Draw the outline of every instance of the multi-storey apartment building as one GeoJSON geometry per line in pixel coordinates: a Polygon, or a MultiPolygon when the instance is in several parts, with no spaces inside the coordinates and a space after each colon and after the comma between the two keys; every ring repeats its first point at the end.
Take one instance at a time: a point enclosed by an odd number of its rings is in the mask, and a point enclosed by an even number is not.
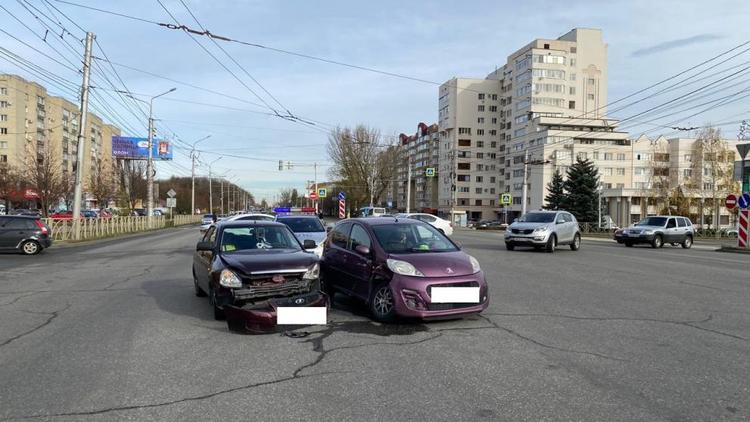
{"type": "Polygon", "coordinates": [[[402,133],[399,137],[401,152],[397,170],[396,206],[402,211],[408,210],[412,211],[435,212],[438,207],[438,189],[439,141],[438,124],[433,124],[429,126],[424,123],[419,123],[415,134],[410,136],[402,133]],[[407,208],[407,196],[409,196],[409,204],[407,208]],[[409,175],[409,165],[412,169],[409,175]],[[410,189],[406,188],[410,182],[410,189]]]}
{"type": "MultiPolygon", "coordinates": [[[[455,222],[464,213],[469,219],[496,218],[501,211],[498,202],[498,192],[511,192],[517,197],[510,209],[513,214],[520,213],[523,200],[515,194],[515,188],[524,184],[522,170],[526,148],[546,153],[550,150],[537,144],[541,136],[537,131],[549,130],[547,138],[561,127],[567,132],[601,127],[600,132],[615,131],[606,127],[609,121],[605,119],[607,99],[607,48],[600,30],[577,28],[556,39],[536,39],[507,57],[506,64],[488,75],[485,79],[453,79],[440,86],[439,121],[441,137],[441,169],[440,210],[444,213],[453,213],[455,222]],[[480,164],[485,174],[477,173],[480,164]],[[482,148],[475,147],[481,141],[482,148]],[[475,156],[480,152],[482,159],[475,156]]],[[[526,201],[531,207],[540,203],[537,198],[543,198],[546,178],[552,172],[545,168],[539,181],[532,177],[526,201]]],[[[621,135],[612,135],[610,140],[616,142],[621,135]]],[[[553,138],[543,142],[558,142],[553,138]]]]}
{"type": "MultiPolygon", "coordinates": [[[[15,75],[0,74],[0,160],[22,170],[32,163],[43,159],[48,156],[55,161],[61,173],[72,178],[76,169],[80,111],[77,105],[61,97],[49,95],[44,87],[15,75]]],[[[87,120],[86,137],[86,148],[84,152],[84,159],[87,164],[83,174],[84,190],[88,187],[91,177],[100,167],[105,168],[111,165],[112,155],[112,136],[120,135],[120,129],[103,121],[93,113],[89,113],[87,120]]],[[[91,198],[87,198],[87,202],[91,202],[91,198]]]]}

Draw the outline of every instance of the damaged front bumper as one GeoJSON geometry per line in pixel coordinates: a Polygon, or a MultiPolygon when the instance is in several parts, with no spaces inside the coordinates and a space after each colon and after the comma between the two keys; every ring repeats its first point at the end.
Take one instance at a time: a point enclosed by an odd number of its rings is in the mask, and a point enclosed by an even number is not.
{"type": "Polygon", "coordinates": [[[329,297],[324,293],[317,291],[285,297],[277,297],[253,302],[249,301],[236,301],[232,304],[223,307],[230,330],[260,334],[265,333],[276,332],[278,328],[277,323],[277,309],[281,307],[325,307],[327,313],[330,307],[329,297]]]}

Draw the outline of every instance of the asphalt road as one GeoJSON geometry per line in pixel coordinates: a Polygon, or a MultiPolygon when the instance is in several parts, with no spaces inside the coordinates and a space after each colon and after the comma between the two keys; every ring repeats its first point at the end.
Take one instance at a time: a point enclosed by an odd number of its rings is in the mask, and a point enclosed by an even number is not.
{"type": "Polygon", "coordinates": [[[454,321],[381,325],[368,321],[363,307],[346,300],[336,302],[329,326],[314,328],[308,337],[293,338],[276,334],[253,336],[229,333],[224,322],[214,321],[206,299],[193,296],[190,265],[197,229],[185,228],[122,240],[52,249],[36,257],[0,255],[0,420],[100,421],[125,420],[473,420],[572,420],[609,421],[750,420],[750,257],[702,250],[627,248],[611,243],[589,241],[577,253],[563,247],[553,254],[530,251],[505,251],[498,233],[458,232],[455,236],[467,251],[478,258],[489,277],[491,305],[485,314],[454,321]]]}

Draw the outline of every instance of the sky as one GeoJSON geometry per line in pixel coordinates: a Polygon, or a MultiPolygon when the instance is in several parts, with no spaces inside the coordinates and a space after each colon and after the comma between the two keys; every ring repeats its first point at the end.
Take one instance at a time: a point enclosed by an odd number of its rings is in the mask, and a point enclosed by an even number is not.
{"type": "MultiPolygon", "coordinates": [[[[331,127],[363,124],[378,129],[384,137],[415,133],[418,122],[432,123],[437,120],[438,84],[455,77],[483,77],[505,62],[509,54],[536,38],[555,38],[576,27],[600,28],[608,45],[609,101],[626,96],[750,39],[745,27],[750,20],[750,6],[744,1],[537,1],[513,2],[491,1],[336,1],[160,0],[179,22],[193,28],[198,28],[182,1],[210,33],[242,41],[417,78],[423,82],[379,74],[246,45],[216,41],[243,68],[239,67],[208,39],[151,23],[97,12],[55,0],[0,0],[2,29],[0,45],[70,82],[80,85],[81,75],[43,55],[63,61],[55,49],[75,64],[81,60],[53,37],[60,35],[82,53],[80,27],[97,35],[94,56],[111,60],[128,89],[142,100],[175,87],[176,91],[154,100],[154,113],[158,135],[179,138],[174,162],[157,164],[158,178],[190,174],[189,144],[210,135],[196,147],[200,151],[198,175],[207,175],[209,161],[213,175],[225,175],[260,198],[271,200],[281,188],[303,189],[306,181],[313,180],[316,162],[318,181],[327,180],[330,164],[325,147],[331,127]],[[61,25],[49,24],[58,34],[48,33],[33,13],[43,21],[40,11],[49,16],[54,12],[61,25]],[[285,109],[309,123],[295,122],[270,115],[270,107],[286,115],[285,109]],[[293,168],[278,171],[278,160],[290,161],[293,168]],[[213,59],[199,43],[232,71],[236,78],[213,59]],[[124,65],[161,76],[156,77],[120,66],[124,65]]],[[[161,23],[174,22],[157,0],[69,0],[72,2],[161,23]]],[[[108,102],[116,118],[127,123],[123,135],[146,137],[146,118],[118,103],[102,75],[94,73],[93,82],[99,95],[93,101],[108,102]]],[[[750,96],[744,94],[734,102],[680,122],[682,126],[701,125],[744,113],[750,119],[750,96]]],[[[1,59],[0,72],[15,73],[35,81],[40,78],[1,59]]],[[[660,127],[635,124],[629,132],[659,135],[660,127]]],[[[621,118],[649,108],[646,101],[610,117],[621,118]]],[[[75,100],[75,95],[48,85],[50,92],[75,100]]],[[[724,127],[726,137],[736,137],[735,127],[724,127]]],[[[750,53],[738,57],[735,66],[749,60],[750,53]]]]}

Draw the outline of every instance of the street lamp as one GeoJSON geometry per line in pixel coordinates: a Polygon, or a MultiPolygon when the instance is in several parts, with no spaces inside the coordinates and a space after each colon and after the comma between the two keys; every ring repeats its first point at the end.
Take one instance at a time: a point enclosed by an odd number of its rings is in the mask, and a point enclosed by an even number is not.
{"type": "MultiPolygon", "coordinates": [[[[153,163],[153,101],[157,98],[175,91],[178,88],[171,88],[169,90],[155,96],[151,96],[148,102],[149,106],[148,131],[148,150],[147,173],[147,215],[149,228],[151,226],[151,218],[153,211],[153,180],[154,176],[153,163]]],[[[146,101],[136,98],[131,93],[126,93],[127,96],[135,100],[146,103],[146,101]]]]}
{"type": "Polygon", "coordinates": [[[198,140],[193,143],[190,155],[192,163],[191,172],[192,185],[191,192],[191,215],[195,215],[195,162],[198,155],[195,150],[197,144],[211,137],[213,135],[208,135],[198,140]]]}
{"type": "Polygon", "coordinates": [[[224,157],[220,157],[210,162],[208,166],[209,170],[209,213],[213,214],[212,190],[212,170],[211,172],[212,165],[223,158],[224,157]]]}

